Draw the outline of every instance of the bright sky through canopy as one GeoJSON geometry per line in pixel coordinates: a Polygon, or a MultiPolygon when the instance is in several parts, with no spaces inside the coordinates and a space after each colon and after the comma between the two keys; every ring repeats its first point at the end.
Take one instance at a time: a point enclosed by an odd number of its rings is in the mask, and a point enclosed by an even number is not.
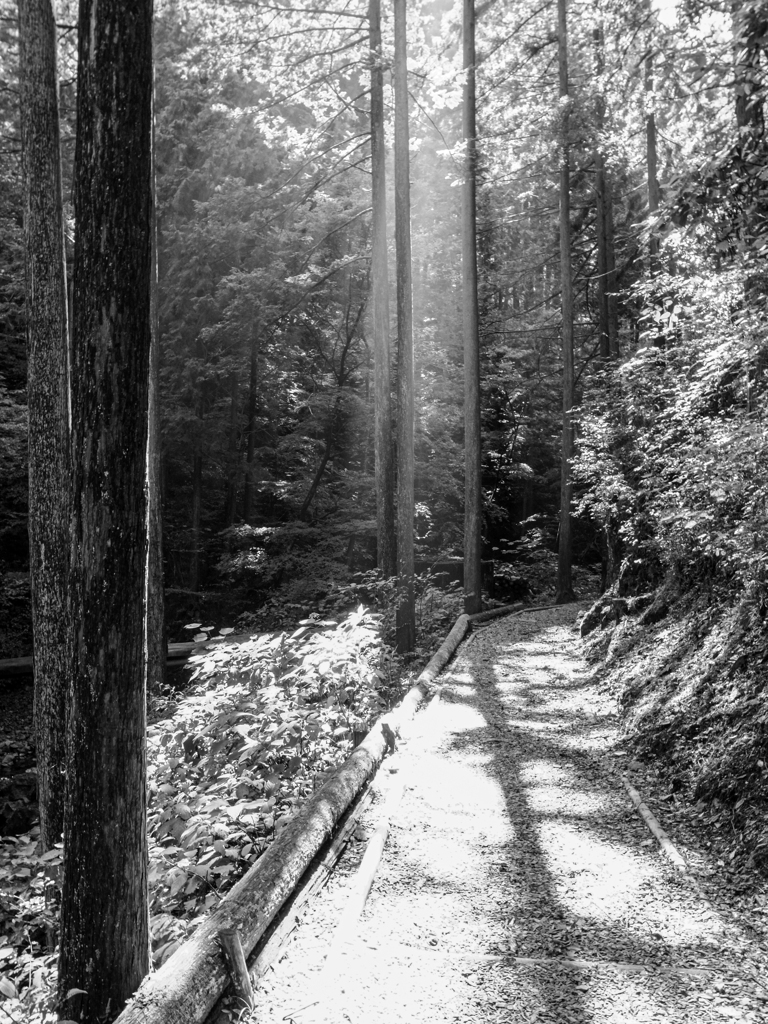
{"type": "Polygon", "coordinates": [[[664,24],[671,27],[676,23],[677,17],[677,0],[653,0],[653,6],[657,13],[660,21],[664,24]]]}

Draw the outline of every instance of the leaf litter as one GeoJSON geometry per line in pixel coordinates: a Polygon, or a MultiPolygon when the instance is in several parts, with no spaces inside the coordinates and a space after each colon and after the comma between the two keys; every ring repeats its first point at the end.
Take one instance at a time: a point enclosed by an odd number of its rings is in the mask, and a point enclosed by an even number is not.
{"type": "MultiPolygon", "coordinates": [[[[254,1021],[388,1022],[543,1024],[703,1024],[733,1020],[756,1024],[768,1016],[767,953],[747,907],[729,888],[728,878],[698,871],[707,857],[688,833],[682,850],[699,877],[679,874],[662,855],[626,795],[614,754],[621,749],[616,701],[587,674],[574,621],[575,607],[569,606],[495,621],[462,648],[444,676],[442,696],[418,738],[405,744],[384,766],[375,784],[382,797],[369,811],[364,830],[373,829],[391,781],[404,772],[408,790],[392,823],[388,845],[354,941],[319,1005],[311,1006],[333,929],[340,916],[365,844],[352,843],[323,894],[309,906],[287,952],[259,984],[254,1021]]],[[[652,807],[675,842],[675,819],[652,807]]]]}

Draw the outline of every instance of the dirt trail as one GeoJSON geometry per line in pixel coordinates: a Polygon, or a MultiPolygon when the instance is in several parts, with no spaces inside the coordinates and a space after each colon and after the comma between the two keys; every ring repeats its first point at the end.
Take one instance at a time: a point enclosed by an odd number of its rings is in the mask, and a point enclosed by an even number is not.
{"type": "MultiPolygon", "coordinates": [[[[383,793],[405,780],[406,793],[393,818],[389,839],[364,915],[340,971],[323,980],[321,970],[334,928],[341,915],[364,844],[358,844],[343,859],[324,894],[311,905],[284,958],[260,985],[254,1020],[370,1024],[401,1022],[482,1022],[570,1024],[765,1022],[768,1018],[768,993],[750,975],[768,984],[766,952],[747,936],[748,922],[734,921],[715,878],[703,883],[681,877],[662,856],[622,788],[616,757],[617,721],[610,699],[594,688],[582,663],[573,606],[497,621],[471,637],[443,677],[443,698],[417,721],[416,734],[386,765],[377,784],[383,793]],[[315,999],[324,980],[324,999],[320,1006],[301,1010],[315,999]]],[[[368,816],[373,828],[385,801],[378,799],[368,816]]],[[[683,854],[700,864],[702,854],[680,847],[683,854]]]]}

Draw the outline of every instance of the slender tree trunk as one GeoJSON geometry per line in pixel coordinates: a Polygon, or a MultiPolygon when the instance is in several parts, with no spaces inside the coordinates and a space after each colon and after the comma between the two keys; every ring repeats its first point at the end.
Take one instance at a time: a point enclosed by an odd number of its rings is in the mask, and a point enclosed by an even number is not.
{"type": "Polygon", "coordinates": [[[569,142],[569,99],[566,0],[558,0],[559,77],[561,117],[560,192],[560,255],[561,275],[563,386],[562,454],[561,465],[561,499],[559,537],[558,574],[556,598],[557,603],[566,603],[575,599],[572,583],[572,542],[571,529],[572,471],[571,464],[574,447],[573,416],[574,392],[573,306],[573,293],[571,261],[569,142]]]}
{"type": "Polygon", "coordinates": [[[397,571],[394,502],[394,478],[391,391],[391,371],[388,269],[386,229],[386,200],[384,114],[380,0],[370,0],[369,9],[371,64],[371,107],[372,215],[372,252],[371,267],[372,289],[372,330],[374,342],[374,373],[375,417],[374,438],[377,514],[377,565],[386,577],[393,577],[397,571]]]}
{"type": "Polygon", "coordinates": [[[398,344],[397,363],[398,406],[397,413],[397,546],[398,580],[396,619],[396,646],[399,653],[410,653],[415,647],[414,549],[414,397],[412,286],[410,213],[408,94],[407,69],[407,31],[406,0],[394,0],[395,26],[395,57],[394,78],[395,100],[395,198],[398,344]]]}
{"type": "Polygon", "coordinates": [[[245,523],[250,523],[253,513],[253,503],[254,485],[253,476],[255,455],[257,402],[258,388],[258,361],[259,349],[258,334],[256,333],[251,342],[248,404],[247,411],[247,451],[243,506],[243,517],[245,523]]]}
{"type": "MultiPolygon", "coordinates": [[[[594,156],[596,175],[596,235],[598,259],[598,294],[600,355],[604,359],[618,356],[618,343],[615,288],[615,254],[613,231],[612,189],[600,137],[594,156]]],[[[603,28],[599,26],[593,30],[597,76],[601,77],[604,67],[603,44],[603,28]]],[[[605,98],[600,92],[596,102],[596,126],[599,138],[602,134],[605,121],[605,98]]]]}
{"type": "Polygon", "coordinates": [[[615,238],[613,208],[613,197],[610,179],[606,173],[605,232],[606,264],[606,285],[608,305],[608,330],[610,355],[614,359],[618,359],[620,353],[619,338],[619,328],[617,282],[615,259],[615,238]]]}
{"type": "Polygon", "coordinates": [[[74,627],[71,704],[68,720],[63,882],[58,994],[60,1016],[90,1024],[114,1019],[149,969],[146,806],[145,583],[147,541],[146,470],[151,319],[152,242],[151,131],[152,101],[152,0],[80,0],[74,205],[77,228],[74,274],[74,336],[72,370],[73,490],[71,596],[74,627]]]}
{"type": "MultiPolygon", "coordinates": [[[[648,213],[650,222],[654,222],[657,216],[660,204],[660,190],[658,178],[657,135],[656,125],[653,71],[653,57],[649,54],[645,61],[646,130],[647,180],[648,213]]],[[[659,238],[653,227],[649,236],[649,266],[652,276],[659,272],[659,238]]]]}
{"type": "Polygon", "coordinates": [[[333,452],[341,403],[341,385],[340,385],[325,433],[323,454],[317,468],[308,492],[301,507],[299,515],[301,519],[306,518],[333,452]]]}
{"type": "Polygon", "coordinates": [[[158,242],[158,220],[156,198],[154,111],[154,92],[153,88],[152,158],[152,200],[153,204],[151,280],[151,322],[152,330],[149,378],[147,461],[147,533],[148,537],[146,579],[146,627],[147,686],[158,692],[164,683],[167,651],[165,627],[161,469],[160,416],[159,409],[160,345],[158,242]]]}
{"type": "MultiPolygon", "coordinates": [[[[195,442],[195,448],[193,454],[191,536],[191,554],[189,580],[190,589],[196,591],[200,589],[201,583],[202,514],[202,477],[203,461],[200,437],[195,442]]],[[[202,433],[202,418],[200,422],[199,432],[202,433]]]]}
{"type": "Polygon", "coordinates": [[[59,135],[56,18],[51,0],[19,0],[19,70],[25,215],[29,436],[29,526],[34,646],[34,707],[38,787],[42,848],[45,852],[60,840],[63,824],[66,697],[69,670],[70,624],[67,608],[70,496],[69,469],[70,439],[69,382],[69,343],[59,135]]]}
{"type": "Polygon", "coordinates": [[[236,517],[239,461],[237,445],[239,407],[239,390],[237,374],[233,373],[230,379],[230,412],[227,469],[227,485],[226,500],[224,512],[225,526],[232,527],[236,517]]]}
{"type": "Polygon", "coordinates": [[[462,263],[463,295],[465,460],[464,579],[464,609],[467,614],[478,613],[482,607],[481,553],[482,527],[480,373],[479,329],[476,239],[476,164],[475,31],[474,0],[463,0],[463,60],[465,75],[463,106],[463,133],[465,145],[465,169],[463,187],[463,258],[462,263]]]}
{"type": "Polygon", "coordinates": [[[606,203],[607,197],[605,164],[602,152],[597,150],[594,155],[596,170],[595,180],[596,198],[597,281],[598,306],[599,344],[600,357],[606,361],[611,355],[607,279],[607,250],[606,203]]]}

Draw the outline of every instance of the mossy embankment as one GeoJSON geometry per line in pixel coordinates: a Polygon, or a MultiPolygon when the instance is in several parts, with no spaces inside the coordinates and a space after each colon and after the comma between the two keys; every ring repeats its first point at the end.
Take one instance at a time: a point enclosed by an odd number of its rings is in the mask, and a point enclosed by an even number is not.
{"type": "Polygon", "coordinates": [[[597,678],[615,695],[623,716],[624,747],[655,774],[659,793],[692,809],[707,832],[708,840],[725,864],[755,870],[768,877],[768,615],[755,603],[728,604],[714,600],[712,595],[678,594],[668,586],[656,594],[629,601],[603,596],[584,618],[582,628],[586,656],[597,678]]]}

